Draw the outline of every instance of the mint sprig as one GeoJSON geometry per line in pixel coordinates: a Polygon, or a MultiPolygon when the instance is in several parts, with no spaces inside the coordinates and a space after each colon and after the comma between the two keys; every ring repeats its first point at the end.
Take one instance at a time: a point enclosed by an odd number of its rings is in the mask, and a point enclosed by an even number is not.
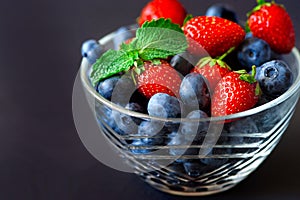
{"type": "Polygon", "coordinates": [[[142,27],[136,30],[136,36],[131,43],[127,44],[123,43],[120,47],[120,50],[109,50],[105,53],[93,64],[92,69],[90,76],[93,85],[96,86],[98,82],[102,80],[118,73],[130,70],[133,66],[138,67],[134,63],[141,63],[144,61],[151,61],[159,59],[165,59],[171,56],[184,52],[188,46],[186,38],[182,30],[179,25],[173,23],[168,19],[164,19],[162,18],[157,20],[153,20],[149,22],[145,22],[142,27]]]}
{"type": "Polygon", "coordinates": [[[103,79],[111,76],[120,72],[128,70],[134,63],[135,59],[136,56],[137,58],[137,53],[131,52],[133,51],[127,52],[122,50],[120,51],[113,50],[111,49],[106,52],[94,63],[92,67],[92,71],[90,75],[92,82],[92,83],[95,87],[99,81],[103,79]]]}

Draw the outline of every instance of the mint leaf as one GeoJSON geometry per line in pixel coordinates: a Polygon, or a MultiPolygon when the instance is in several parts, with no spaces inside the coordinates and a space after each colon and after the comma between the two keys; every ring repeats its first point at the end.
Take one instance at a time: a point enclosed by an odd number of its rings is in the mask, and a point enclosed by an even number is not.
{"type": "Polygon", "coordinates": [[[159,19],[150,21],[146,21],[142,26],[141,29],[146,28],[153,27],[160,28],[164,28],[176,31],[183,33],[183,32],[180,26],[177,24],[172,23],[170,19],[160,18],[159,19]]]}
{"type": "Polygon", "coordinates": [[[98,82],[105,78],[109,77],[120,72],[129,70],[130,68],[134,63],[135,58],[138,57],[137,53],[136,51],[132,51],[128,52],[121,50],[117,51],[111,49],[106,52],[94,63],[92,67],[92,71],[90,77],[92,81],[93,86],[96,86],[98,82]]]}
{"type": "Polygon", "coordinates": [[[186,38],[184,34],[180,31],[175,31],[172,26],[172,29],[159,27],[145,27],[138,29],[136,35],[137,35],[136,48],[139,52],[140,58],[147,60],[151,60],[157,58],[162,58],[164,59],[171,56],[184,52],[188,46],[186,38]]]}
{"type": "Polygon", "coordinates": [[[120,46],[120,49],[126,51],[126,52],[135,50],[137,48],[135,46],[137,38],[134,38],[131,42],[127,44],[123,42],[120,46]]]}
{"type": "Polygon", "coordinates": [[[96,86],[98,82],[102,80],[120,72],[127,71],[132,67],[136,65],[140,65],[146,60],[152,61],[159,59],[165,59],[170,56],[178,54],[184,52],[188,46],[186,38],[182,30],[179,25],[172,23],[170,19],[164,19],[162,18],[157,20],[153,20],[149,22],[145,22],[141,28],[137,29],[136,34],[136,38],[134,39],[128,44],[122,43],[119,50],[109,50],[100,57],[92,67],[92,71],[90,75],[91,80],[93,85],[96,86]]]}
{"type": "Polygon", "coordinates": [[[182,30],[179,25],[172,23],[170,19],[159,18],[159,19],[144,23],[141,28],[136,31],[136,37],[135,46],[137,50],[138,48],[140,57],[145,60],[151,60],[159,58],[165,59],[170,56],[175,55],[181,53],[186,50],[187,46],[187,41],[185,36],[182,30]]]}

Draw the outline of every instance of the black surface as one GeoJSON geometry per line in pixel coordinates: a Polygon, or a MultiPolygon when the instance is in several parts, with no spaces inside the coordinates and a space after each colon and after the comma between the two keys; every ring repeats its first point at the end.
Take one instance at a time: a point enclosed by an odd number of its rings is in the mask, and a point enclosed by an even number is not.
{"type": "MultiPolygon", "coordinates": [[[[1,1],[0,12],[0,123],[0,200],[7,200],[27,199],[34,200],[54,200],[132,199],[184,199],[186,198],[168,195],[153,189],[133,174],[122,173],[104,166],[90,155],[82,144],[77,134],[72,117],[72,88],[81,61],[80,48],[83,41],[90,38],[99,38],[122,25],[132,24],[147,0],[128,1],[114,0],[107,1],[91,0],[80,1],[76,0],[24,0],[1,1]]],[[[247,179],[234,188],[226,192],[208,197],[201,197],[205,199],[228,199],[233,200],[246,199],[295,200],[300,199],[300,172],[299,168],[300,136],[299,129],[300,105],[297,110],[286,133],[275,150],[265,162],[247,179]]],[[[204,1],[182,0],[189,12],[198,15],[203,14],[208,5],[219,1],[204,1]]],[[[296,33],[299,38],[300,32],[298,5],[298,0],[283,1],[295,22],[296,33]]],[[[227,1],[237,10],[240,18],[254,4],[255,0],[241,1],[232,1],[227,1]]],[[[300,47],[299,39],[296,46],[300,47]]]]}

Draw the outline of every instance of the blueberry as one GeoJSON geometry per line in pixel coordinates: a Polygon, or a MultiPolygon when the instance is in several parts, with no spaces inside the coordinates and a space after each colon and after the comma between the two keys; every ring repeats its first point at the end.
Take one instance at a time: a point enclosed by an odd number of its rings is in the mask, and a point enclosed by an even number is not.
{"type": "Polygon", "coordinates": [[[164,144],[165,140],[166,137],[167,139],[167,132],[165,126],[164,128],[164,123],[157,121],[152,120],[150,121],[142,121],[138,128],[138,136],[144,136],[145,138],[140,139],[145,143],[151,145],[160,145],[164,144]]]}
{"type": "Polygon", "coordinates": [[[116,34],[114,38],[113,37],[114,47],[115,49],[119,49],[121,44],[127,40],[133,38],[134,36],[133,32],[126,27],[120,27],[120,28],[116,30],[115,34],[116,34]]]}
{"type": "Polygon", "coordinates": [[[130,101],[132,96],[134,93],[136,89],[135,85],[133,81],[126,73],[124,76],[123,74],[117,82],[112,92],[111,99],[112,102],[114,103],[125,107],[130,101]]]}
{"type": "MultiPolygon", "coordinates": [[[[141,122],[141,120],[137,118],[132,117],[128,115],[115,110],[113,110],[112,113],[112,117],[115,122],[116,126],[115,130],[118,134],[122,135],[129,134],[136,134],[138,131],[138,126],[141,122]]],[[[125,106],[126,109],[137,112],[142,112],[142,107],[140,106],[136,103],[130,103],[125,106]]]]}
{"type": "Polygon", "coordinates": [[[191,70],[194,66],[193,64],[196,63],[196,60],[192,55],[185,52],[185,53],[175,55],[170,61],[170,65],[174,67],[181,75],[186,76],[191,70]]]}
{"type": "MultiPolygon", "coordinates": [[[[196,134],[206,134],[209,126],[209,122],[207,121],[198,121],[200,122],[194,121],[196,122],[188,121],[183,121],[180,128],[180,132],[187,137],[191,137],[190,136],[195,138],[196,134]]],[[[203,119],[208,118],[208,116],[204,111],[200,110],[194,110],[188,114],[186,118],[189,119],[203,119]]]]}
{"type": "Polygon", "coordinates": [[[87,58],[88,62],[91,64],[95,63],[96,61],[100,56],[103,52],[103,47],[95,40],[91,39],[84,42],[83,43],[81,49],[81,53],[83,57],[87,58]]]}
{"type": "Polygon", "coordinates": [[[237,52],[237,56],[240,63],[248,72],[251,71],[253,64],[257,67],[271,59],[271,51],[270,47],[267,42],[261,39],[254,37],[249,37],[244,40],[238,47],[237,52]]]}
{"type": "Polygon", "coordinates": [[[149,147],[150,145],[146,143],[141,140],[135,140],[131,145],[137,148],[132,148],[130,149],[132,153],[137,154],[147,154],[151,152],[151,150],[146,147],[149,147]]]}
{"type": "Polygon", "coordinates": [[[228,158],[224,155],[227,155],[231,153],[231,149],[229,148],[214,148],[208,153],[207,157],[208,156],[207,158],[203,158],[199,160],[204,164],[209,165],[207,166],[218,167],[224,165],[227,161],[228,163],[228,158]]]}
{"type": "Polygon", "coordinates": [[[111,100],[111,95],[112,97],[113,90],[115,87],[115,86],[120,79],[120,77],[118,76],[114,76],[109,78],[108,78],[100,82],[99,83],[97,87],[97,90],[100,95],[109,100],[111,100]]]}
{"type": "Polygon", "coordinates": [[[238,22],[236,14],[230,6],[226,4],[215,4],[211,6],[207,9],[205,16],[215,16],[227,19],[232,21],[236,23],[238,22]]]}
{"type": "MultiPolygon", "coordinates": [[[[209,123],[207,122],[191,122],[184,121],[181,125],[178,132],[174,132],[169,136],[171,136],[171,140],[168,145],[181,145],[185,146],[194,145],[200,144],[200,136],[198,135],[204,134],[207,132],[209,123]]],[[[199,152],[199,148],[175,148],[175,147],[170,149],[170,154],[173,155],[197,155],[199,152]]],[[[206,118],[208,117],[206,113],[200,110],[195,110],[188,114],[187,117],[189,119],[197,119],[206,118]]]]}
{"type": "Polygon", "coordinates": [[[177,162],[183,162],[184,160],[180,158],[179,157],[183,155],[197,155],[199,151],[199,149],[197,148],[189,148],[190,145],[192,145],[193,139],[193,137],[187,137],[184,135],[179,131],[180,132],[174,132],[171,134],[170,135],[171,139],[168,144],[169,148],[169,151],[170,155],[174,156],[178,156],[177,162]],[[182,146],[177,148],[176,147],[176,146],[182,146]],[[185,148],[182,148],[183,147],[185,148]]]}
{"type": "MultiPolygon", "coordinates": [[[[144,107],[139,104],[135,102],[131,102],[129,103],[124,107],[127,109],[131,111],[142,113],[144,113],[145,112],[144,107]]],[[[143,121],[140,118],[132,117],[133,121],[137,124],[139,124],[143,121]]]]}
{"type": "Polygon", "coordinates": [[[210,104],[210,93],[209,88],[208,88],[206,79],[201,75],[196,73],[190,73],[184,77],[180,86],[179,93],[182,101],[185,107],[189,110],[195,110],[199,109],[203,110],[207,110],[210,104]]]}
{"type": "Polygon", "coordinates": [[[157,93],[150,98],[147,109],[150,116],[152,116],[164,118],[175,118],[180,116],[181,110],[180,103],[178,99],[177,98],[164,93],[157,93]]]}
{"type": "Polygon", "coordinates": [[[246,143],[252,143],[259,142],[260,140],[260,138],[255,137],[251,137],[251,134],[259,133],[259,130],[256,123],[251,117],[247,117],[247,118],[240,119],[231,123],[230,122],[229,132],[234,135],[232,136],[230,139],[231,144],[235,144],[240,145],[246,143]],[[233,134],[243,134],[246,136],[242,137],[244,136],[235,135],[233,134]]]}
{"type": "Polygon", "coordinates": [[[264,133],[269,131],[280,121],[282,117],[281,115],[282,111],[280,108],[281,107],[274,107],[274,108],[266,110],[262,112],[255,114],[252,118],[255,122],[259,131],[264,133]]]}
{"type": "Polygon", "coordinates": [[[284,61],[280,60],[274,60],[267,62],[257,68],[256,78],[259,83],[261,89],[264,94],[271,97],[277,97],[279,96],[289,89],[293,82],[293,75],[289,67],[284,61]]]}
{"type": "Polygon", "coordinates": [[[103,120],[108,126],[114,130],[117,128],[116,124],[112,116],[112,109],[104,105],[100,104],[97,102],[96,101],[95,109],[96,115],[98,119],[102,121],[103,120]]]}
{"type": "Polygon", "coordinates": [[[186,161],[183,163],[184,169],[187,174],[188,175],[192,177],[197,177],[204,173],[206,168],[206,166],[200,162],[198,161],[200,160],[189,160],[191,161],[186,161]]]}
{"type": "Polygon", "coordinates": [[[247,32],[245,36],[245,39],[250,38],[254,37],[253,36],[253,33],[251,32],[247,32]]]}
{"type": "Polygon", "coordinates": [[[150,137],[154,136],[160,132],[164,127],[164,123],[159,121],[151,120],[149,121],[142,121],[138,128],[138,135],[141,136],[150,136],[150,137]]]}
{"type": "Polygon", "coordinates": [[[270,97],[264,94],[261,94],[259,97],[259,99],[256,105],[257,106],[259,106],[269,102],[273,100],[275,98],[271,97],[270,97]]]}
{"type": "Polygon", "coordinates": [[[165,144],[165,140],[167,137],[167,133],[163,123],[158,121],[143,121],[139,124],[138,129],[138,131],[136,135],[137,136],[132,143],[133,146],[139,147],[143,146],[150,147],[154,147],[150,149],[135,148],[137,149],[130,150],[135,154],[146,154],[151,152],[155,150],[155,146],[163,145],[165,144]]]}

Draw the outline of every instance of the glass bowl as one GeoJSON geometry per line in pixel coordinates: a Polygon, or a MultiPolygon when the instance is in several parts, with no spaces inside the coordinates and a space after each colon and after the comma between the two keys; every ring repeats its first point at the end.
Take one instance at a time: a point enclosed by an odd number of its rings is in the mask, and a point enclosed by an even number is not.
{"type": "MultiPolygon", "coordinates": [[[[146,114],[130,111],[104,98],[96,92],[89,79],[91,66],[85,58],[81,61],[80,76],[88,102],[101,133],[112,146],[112,150],[117,151],[120,157],[138,175],[147,183],[159,190],[175,195],[196,196],[208,195],[228,190],[243,180],[263,162],[276,146],[287,127],[294,112],[299,97],[300,77],[300,59],[298,50],[294,48],[291,53],[282,56],[292,69],[294,76],[294,81],[291,87],[284,94],[269,102],[246,111],[226,116],[202,119],[172,118],[162,118],[152,117],[146,114]],[[128,120],[127,124],[132,127],[130,132],[123,131],[117,120],[112,119],[111,115],[118,115],[120,120],[128,120]],[[154,129],[143,135],[136,135],[140,123],[147,123],[146,129],[154,129]],[[202,127],[206,127],[205,131],[202,127]]],[[[98,41],[106,49],[114,48],[114,37],[118,37],[114,31],[98,41]]],[[[125,88],[126,92],[130,93],[130,88],[125,88]]]]}

